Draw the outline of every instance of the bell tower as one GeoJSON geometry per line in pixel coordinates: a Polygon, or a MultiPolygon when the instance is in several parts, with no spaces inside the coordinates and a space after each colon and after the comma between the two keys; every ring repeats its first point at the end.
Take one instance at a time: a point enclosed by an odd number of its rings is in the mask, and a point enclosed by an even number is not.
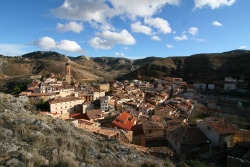
{"type": "Polygon", "coordinates": [[[71,82],[71,75],[70,64],[67,62],[65,65],[65,79],[68,84],[72,83],[71,82]]]}

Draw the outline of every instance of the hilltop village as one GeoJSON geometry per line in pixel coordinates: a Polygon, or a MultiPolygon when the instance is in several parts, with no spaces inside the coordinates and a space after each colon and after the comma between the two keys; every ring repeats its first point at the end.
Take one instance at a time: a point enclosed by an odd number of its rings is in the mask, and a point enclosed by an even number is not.
{"type": "MultiPolygon", "coordinates": [[[[34,103],[49,103],[49,111],[41,111],[42,114],[48,115],[56,119],[62,119],[70,122],[77,127],[111,139],[115,139],[140,151],[145,152],[150,152],[158,155],[170,157],[175,157],[182,160],[189,159],[198,159],[208,164],[218,164],[227,162],[227,166],[238,164],[249,165],[250,155],[250,134],[249,127],[245,123],[240,124],[231,119],[224,120],[236,112],[240,112],[244,111],[244,101],[235,100],[227,97],[215,97],[212,93],[217,85],[213,83],[194,82],[192,85],[185,82],[182,78],[166,77],[162,79],[155,79],[151,82],[138,80],[125,81],[121,82],[113,80],[105,83],[81,85],[71,77],[70,63],[65,63],[65,80],[59,80],[52,74],[48,77],[40,81],[38,76],[33,76],[33,82],[27,86],[27,90],[20,93],[18,97],[24,101],[30,101],[34,103]],[[204,89],[210,95],[204,95],[204,89]]],[[[224,91],[231,91],[235,90],[237,81],[231,77],[225,76],[224,91]]]]}

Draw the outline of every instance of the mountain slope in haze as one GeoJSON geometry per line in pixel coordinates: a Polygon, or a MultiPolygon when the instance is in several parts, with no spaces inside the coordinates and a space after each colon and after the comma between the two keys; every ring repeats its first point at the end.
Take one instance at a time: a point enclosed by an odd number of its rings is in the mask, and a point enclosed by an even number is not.
{"type": "Polygon", "coordinates": [[[250,51],[240,51],[236,50],[231,52],[208,54],[199,54],[190,56],[180,57],[170,57],[164,58],[160,60],[157,60],[138,69],[121,77],[121,78],[126,79],[130,79],[138,77],[138,72],[144,79],[160,78],[168,76],[178,77],[182,77],[186,80],[190,82],[197,81],[197,80],[209,82],[209,81],[224,80],[224,76],[230,76],[244,79],[250,82],[250,65],[249,67],[250,59],[250,51]]]}

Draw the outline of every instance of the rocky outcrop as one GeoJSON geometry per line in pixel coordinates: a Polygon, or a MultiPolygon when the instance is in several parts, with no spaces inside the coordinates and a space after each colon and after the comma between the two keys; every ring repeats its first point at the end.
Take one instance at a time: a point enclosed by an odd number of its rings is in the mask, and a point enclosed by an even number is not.
{"type": "Polygon", "coordinates": [[[9,166],[39,166],[43,165],[48,166],[110,166],[124,166],[129,165],[136,166],[140,166],[148,162],[156,165],[163,166],[167,163],[170,167],[172,164],[169,160],[168,162],[141,154],[132,148],[121,144],[117,141],[111,140],[94,135],[94,134],[75,127],[69,123],[59,119],[54,119],[48,116],[33,111],[29,111],[30,105],[21,101],[17,98],[12,97],[12,96],[0,93],[0,165],[9,166]]]}

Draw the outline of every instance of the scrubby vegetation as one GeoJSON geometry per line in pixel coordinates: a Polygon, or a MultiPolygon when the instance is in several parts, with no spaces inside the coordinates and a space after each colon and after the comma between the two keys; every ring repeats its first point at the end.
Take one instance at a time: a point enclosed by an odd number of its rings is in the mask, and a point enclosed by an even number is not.
{"type": "Polygon", "coordinates": [[[29,108],[28,104],[24,104],[17,99],[9,95],[0,94],[0,165],[29,166],[39,166],[43,165],[55,167],[67,166],[74,167],[89,165],[96,166],[119,166],[123,167],[136,166],[162,166],[167,163],[173,166],[170,161],[165,161],[144,155],[129,147],[121,144],[115,140],[110,140],[75,127],[69,122],[43,115],[38,112],[28,111],[24,108],[29,108]]]}

